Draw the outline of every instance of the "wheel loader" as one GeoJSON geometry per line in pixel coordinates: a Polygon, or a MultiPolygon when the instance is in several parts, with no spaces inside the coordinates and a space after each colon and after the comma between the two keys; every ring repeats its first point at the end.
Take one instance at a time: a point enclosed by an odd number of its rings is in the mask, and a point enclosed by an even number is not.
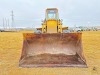
{"type": "Polygon", "coordinates": [[[87,67],[85,57],[84,59],[82,44],[82,33],[78,32],[70,33],[65,33],[62,31],[67,30],[68,30],[68,27],[62,27],[62,21],[63,20],[59,19],[58,9],[56,8],[48,8],[47,10],[46,8],[45,18],[42,22],[42,28],[38,28],[36,29],[41,31],[41,33],[24,33],[23,36],[23,46],[20,60],[19,61],[19,66],[22,67],[29,67],[27,68],[36,67],[87,67]]]}

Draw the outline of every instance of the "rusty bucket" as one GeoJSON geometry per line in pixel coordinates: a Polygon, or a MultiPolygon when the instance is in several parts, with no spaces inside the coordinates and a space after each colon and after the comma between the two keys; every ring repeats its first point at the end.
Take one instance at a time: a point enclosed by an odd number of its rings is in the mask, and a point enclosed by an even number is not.
{"type": "Polygon", "coordinates": [[[86,62],[86,61],[83,55],[82,42],[81,38],[82,34],[83,33],[56,33],[38,34],[28,33],[24,33],[23,36],[24,37],[23,46],[21,57],[19,61],[19,66],[22,67],[87,67],[86,62]]]}

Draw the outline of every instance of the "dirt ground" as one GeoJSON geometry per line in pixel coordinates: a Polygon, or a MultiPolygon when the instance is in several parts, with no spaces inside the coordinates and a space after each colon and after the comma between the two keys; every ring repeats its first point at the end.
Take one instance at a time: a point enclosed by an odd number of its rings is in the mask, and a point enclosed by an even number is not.
{"type": "MultiPolygon", "coordinates": [[[[87,62],[88,68],[75,68],[71,67],[69,68],[70,67],[65,68],[67,67],[61,68],[21,68],[17,65],[19,65],[19,61],[21,53],[23,42],[22,44],[23,38],[23,37],[22,33],[25,33],[27,31],[24,31],[22,32],[0,32],[0,75],[100,75],[100,31],[94,31],[82,32],[83,34],[82,40],[83,42],[83,48],[85,57],[87,62]]],[[[28,31],[27,32],[31,32],[32,34],[32,31],[28,31]]]]}

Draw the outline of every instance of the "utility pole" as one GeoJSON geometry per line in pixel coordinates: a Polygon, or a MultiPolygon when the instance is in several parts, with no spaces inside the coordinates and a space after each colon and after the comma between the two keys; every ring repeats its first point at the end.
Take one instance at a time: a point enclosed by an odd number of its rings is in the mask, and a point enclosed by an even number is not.
{"type": "Polygon", "coordinates": [[[5,25],[4,18],[3,19],[3,29],[5,29],[5,25]]]}
{"type": "Polygon", "coordinates": [[[14,14],[12,9],[11,13],[12,21],[12,26],[10,27],[14,28],[14,14]]]}
{"type": "Polygon", "coordinates": [[[8,29],[10,29],[9,22],[9,18],[7,23],[8,29]]]}
{"type": "Polygon", "coordinates": [[[7,19],[5,17],[5,29],[7,29],[7,19]]]}

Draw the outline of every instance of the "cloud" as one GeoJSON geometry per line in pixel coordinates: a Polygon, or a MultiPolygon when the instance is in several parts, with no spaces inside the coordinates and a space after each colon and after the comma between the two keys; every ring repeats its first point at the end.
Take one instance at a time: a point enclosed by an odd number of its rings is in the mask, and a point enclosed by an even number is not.
{"type": "Polygon", "coordinates": [[[32,0],[0,0],[0,26],[2,26],[2,19],[5,18],[9,19],[11,23],[11,13],[12,9],[14,11],[14,15],[15,23],[17,27],[33,27],[31,26],[41,27],[41,20],[45,18],[45,9],[48,8],[58,8],[59,10],[59,15],[62,20],[63,18],[63,22],[65,26],[74,26],[76,24],[77,26],[84,25],[82,26],[89,24],[86,22],[91,22],[91,25],[100,25],[100,14],[99,16],[100,10],[99,11],[100,7],[100,0],[58,0],[60,1],[56,0],[34,0],[36,1],[32,0]]]}

